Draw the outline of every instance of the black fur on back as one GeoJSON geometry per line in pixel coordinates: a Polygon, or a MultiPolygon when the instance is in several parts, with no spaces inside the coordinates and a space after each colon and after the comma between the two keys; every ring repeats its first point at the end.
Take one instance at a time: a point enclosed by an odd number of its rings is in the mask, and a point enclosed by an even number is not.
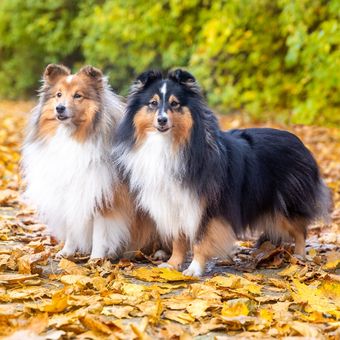
{"type": "Polygon", "coordinates": [[[207,201],[206,218],[221,217],[230,223],[236,233],[241,234],[248,228],[254,226],[262,216],[280,214],[291,220],[301,218],[309,222],[321,217],[326,217],[330,208],[330,193],[323,183],[315,159],[298,137],[286,131],[267,128],[260,128],[233,130],[225,132],[221,131],[216,117],[207,106],[195,79],[188,71],[176,70],[163,79],[161,73],[154,71],[148,71],[139,76],[131,89],[128,99],[126,115],[118,130],[116,142],[130,149],[135,142],[133,120],[134,114],[142,107],[147,91],[152,91],[165,79],[182,101],[190,110],[194,122],[189,143],[181,150],[185,164],[184,169],[183,183],[207,201]]]}

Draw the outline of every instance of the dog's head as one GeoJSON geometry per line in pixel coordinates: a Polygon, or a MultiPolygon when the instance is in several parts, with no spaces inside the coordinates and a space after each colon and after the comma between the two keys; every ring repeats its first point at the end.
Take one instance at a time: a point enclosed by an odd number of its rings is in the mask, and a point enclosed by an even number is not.
{"type": "Polygon", "coordinates": [[[42,100],[42,109],[39,122],[40,128],[40,133],[53,133],[60,124],[77,129],[85,128],[88,129],[91,123],[95,121],[101,105],[101,95],[104,85],[104,79],[101,71],[91,66],[86,66],[81,69],[75,74],[71,74],[70,70],[62,65],[51,64],[47,66],[43,75],[42,100]]]}
{"type": "Polygon", "coordinates": [[[162,78],[161,73],[154,71],[148,71],[141,74],[136,80],[131,89],[128,101],[128,112],[132,113],[135,130],[135,136],[137,140],[141,139],[149,132],[153,131],[156,133],[172,135],[177,143],[182,143],[188,140],[190,135],[194,120],[192,111],[195,106],[199,104],[201,97],[201,93],[194,77],[189,73],[180,69],[178,69],[169,73],[166,79],[162,78]]]}

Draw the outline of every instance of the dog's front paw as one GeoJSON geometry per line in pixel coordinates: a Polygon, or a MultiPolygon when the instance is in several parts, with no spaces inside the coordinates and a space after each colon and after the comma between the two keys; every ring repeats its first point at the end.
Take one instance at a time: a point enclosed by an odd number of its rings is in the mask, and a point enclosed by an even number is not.
{"type": "Polygon", "coordinates": [[[68,251],[68,250],[64,248],[62,249],[58,252],[56,253],[55,258],[56,260],[60,260],[64,258],[72,258],[74,256],[75,252],[71,251],[68,251]]]}
{"type": "Polygon", "coordinates": [[[171,264],[167,262],[164,262],[160,264],[159,263],[158,268],[166,268],[178,270],[178,268],[177,268],[171,264]]]}
{"type": "Polygon", "coordinates": [[[202,276],[204,272],[204,267],[198,262],[194,260],[193,260],[187,269],[183,271],[183,275],[187,276],[191,276],[198,277],[202,276]]]}

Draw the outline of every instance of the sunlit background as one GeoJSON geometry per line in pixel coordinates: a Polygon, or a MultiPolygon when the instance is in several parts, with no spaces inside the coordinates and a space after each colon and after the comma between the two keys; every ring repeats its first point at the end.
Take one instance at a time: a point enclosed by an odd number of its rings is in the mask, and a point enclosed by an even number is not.
{"type": "Polygon", "coordinates": [[[237,0],[219,1],[197,0],[152,0],[148,1],[126,0],[0,0],[0,96],[7,99],[30,98],[35,96],[44,67],[49,63],[63,63],[75,70],[84,64],[92,64],[104,70],[114,90],[125,96],[129,85],[135,76],[146,69],[155,68],[165,71],[178,66],[185,67],[194,74],[202,86],[211,106],[220,113],[243,112],[259,122],[269,119],[287,123],[298,123],[320,125],[338,125],[340,121],[339,101],[340,71],[339,31],[340,0],[237,0]]]}

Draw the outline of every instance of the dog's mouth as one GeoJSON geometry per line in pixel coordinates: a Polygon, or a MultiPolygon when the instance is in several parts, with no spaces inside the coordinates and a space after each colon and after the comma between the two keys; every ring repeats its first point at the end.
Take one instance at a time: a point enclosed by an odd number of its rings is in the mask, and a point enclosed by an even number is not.
{"type": "Polygon", "coordinates": [[[156,128],[159,132],[163,133],[170,130],[171,127],[167,126],[156,126],[156,128]]]}
{"type": "Polygon", "coordinates": [[[60,114],[59,114],[56,116],[57,120],[62,121],[64,121],[70,118],[70,117],[60,114]]]}

